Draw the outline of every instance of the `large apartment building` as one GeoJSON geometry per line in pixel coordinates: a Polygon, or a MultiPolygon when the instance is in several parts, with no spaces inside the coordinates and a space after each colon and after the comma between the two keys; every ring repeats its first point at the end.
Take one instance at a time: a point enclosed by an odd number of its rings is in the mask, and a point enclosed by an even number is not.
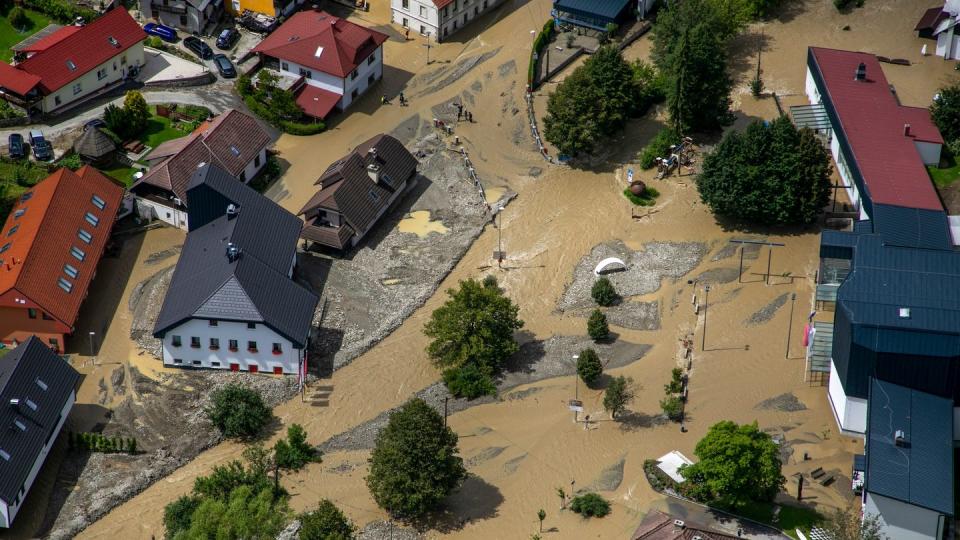
{"type": "Polygon", "coordinates": [[[391,0],[392,22],[439,41],[443,41],[459,30],[465,27],[498,5],[501,0],[391,0]]]}

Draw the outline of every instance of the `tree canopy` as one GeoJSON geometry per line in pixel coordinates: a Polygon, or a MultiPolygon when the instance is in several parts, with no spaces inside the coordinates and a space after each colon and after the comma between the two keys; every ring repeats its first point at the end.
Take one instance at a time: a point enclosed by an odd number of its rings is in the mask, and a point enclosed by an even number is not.
{"type": "Polygon", "coordinates": [[[721,421],[710,428],[706,436],[697,443],[694,453],[700,460],[693,465],[681,467],[680,474],[694,486],[694,491],[702,498],[733,506],[740,506],[751,501],[771,501],[785,484],[785,480],[781,473],[780,450],[768,434],[760,431],[756,423],[739,425],[731,421],[721,421]]]}
{"type": "Polygon", "coordinates": [[[614,419],[625,410],[627,405],[635,398],[635,391],[632,378],[622,376],[618,376],[612,380],[605,390],[603,401],[604,409],[610,413],[612,418],[614,419]]]}
{"type": "Polygon", "coordinates": [[[320,461],[320,453],[306,442],[306,432],[300,424],[295,423],[288,427],[286,439],[278,439],[274,446],[274,457],[279,467],[294,470],[299,470],[304,467],[307,463],[315,461],[320,461]]]}
{"type": "Polygon", "coordinates": [[[256,436],[272,416],[270,409],[265,405],[260,395],[257,391],[235,384],[229,384],[224,387],[213,392],[211,398],[211,404],[206,411],[208,417],[211,421],[227,438],[244,438],[256,436]]]}
{"type": "Polygon", "coordinates": [[[457,447],[458,437],[450,428],[444,426],[443,417],[421,399],[413,399],[391,414],[388,424],[377,437],[370,459],[370,472],[366,479],[367,485],[378,505],[392,514],[404,518],[416,518],[435,508],[439,503],[465,480],[467,473],[457,447]]]}
{"type": "Polygon", "coordinates": [[[949,144],[960,139],[960,83],[940,88],[930,108],[930,113],[933,120],[937,126],[944,140],[949,144]]]}
{"type": "Polygon", "coordinates": [[[882,529],[878,514],[867,514],[861,515],[859,507],[847,510],[835,509],[826,521],[820,527],[828,533],[833,540],[890,540],[887,536],[881,532],[882,529]]]}
{"type": "Polygon", "coordinates": [[[588,385],[590,385],[597,381],[602,374],[603,366],[597,353],[592,348],[588,348],[581,351],[578,356],[576,367],[577,373],[581,379],[588,385]]]}
{"type": "Polygon", "coordinates": [[[730,131],[709,155],[705,156],[702,172],[696,179],[701,198],[715,213],[759,225],[783,225],[804,224],[814,222],[829,200],[831,187],[830,178],[831,165],[828,153],[812,131],[805,129],[798,130],[785,115],[769,123],[757,121],[749,125],[744,132],[730,131]]]}
{"type": "Polygon", "coordinates": [[[693,130],[710,130],[718,128],[729,119],[730,94],[732,83],[727,73],[727,41],[743,27],[742,5],[736,0],[686,0],[682,2],[672,2],[660,10],[654,27],[652,57],[657,68],[663,76],[668,109],[673,127],[683,133],[693,130]]]}
{"type": "Polygon", "coordinates": [[[301,514],[299,518],[301,522],[301,528],[299,532],[299,540],[349,540],[353,539],[354,526],[337,506],[331,500],[323,499],[315,510],[301,514]]]}

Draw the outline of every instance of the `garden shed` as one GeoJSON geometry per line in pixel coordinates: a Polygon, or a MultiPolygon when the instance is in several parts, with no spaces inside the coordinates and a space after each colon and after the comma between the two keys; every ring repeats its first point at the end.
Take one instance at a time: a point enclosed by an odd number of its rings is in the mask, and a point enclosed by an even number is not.
{"type": "Polygon", "coordinates": [[[94,127],[85,130],[81,136],[73,143],[73,150],[85,160],[91,162],[100,163],[105,162],[111,159],[116,149],[116,144],[105,134],[99,129],[94,127]]]}

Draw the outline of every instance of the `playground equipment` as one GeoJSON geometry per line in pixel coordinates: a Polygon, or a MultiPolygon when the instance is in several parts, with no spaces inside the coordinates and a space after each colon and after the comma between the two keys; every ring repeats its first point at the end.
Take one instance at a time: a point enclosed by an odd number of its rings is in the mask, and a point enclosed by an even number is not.
{"type": "Polygon", "coordinates": [[[689,137],[683,137],[678,145],[671,145],[669,157],[665,158],[661,157],[656,158],[656,164],[658,172],[656,178],[661,179],[670,174],[675,168],[684,167],[688,169],[688,172],[692,172],[692,166],[694,162],[694,149],[693,140],[689,137]]]}

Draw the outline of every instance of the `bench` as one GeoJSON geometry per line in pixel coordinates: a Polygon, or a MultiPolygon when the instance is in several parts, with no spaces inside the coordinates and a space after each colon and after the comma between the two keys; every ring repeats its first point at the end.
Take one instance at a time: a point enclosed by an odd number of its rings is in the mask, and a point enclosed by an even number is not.
{"type": "Polygon", "coordinates": [[[820,479],[821,477],[826,476],[826,474],[823,470],[822,467],[817,467],[819,468],[814,469],[810,474],[812,478],[816,479],[820,479]]]}

